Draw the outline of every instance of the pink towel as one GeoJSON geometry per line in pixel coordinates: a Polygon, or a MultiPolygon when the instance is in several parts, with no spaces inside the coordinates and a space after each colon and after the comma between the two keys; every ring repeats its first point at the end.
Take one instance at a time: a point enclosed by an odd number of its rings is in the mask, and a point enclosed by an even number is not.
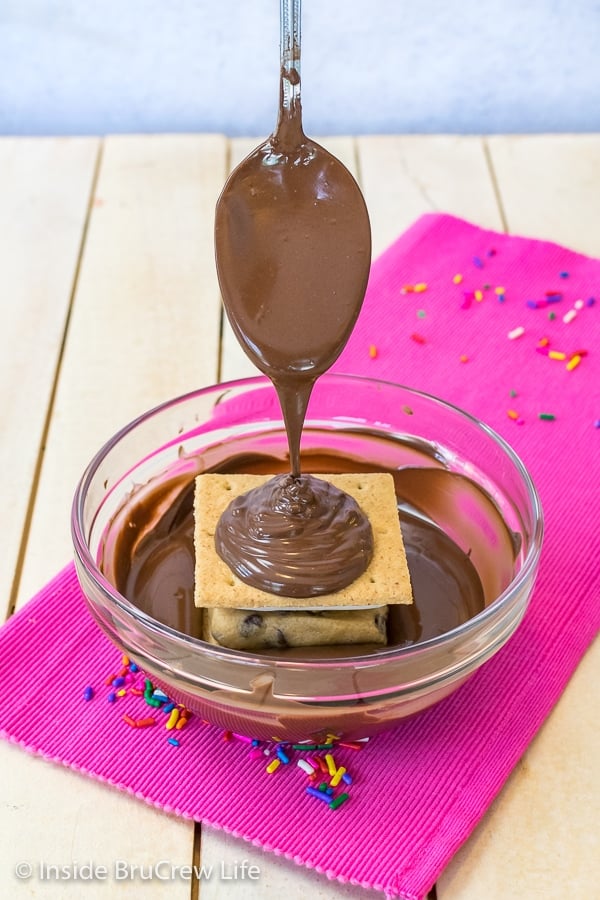
{"type": "Polygon", "coordinates": [[[0,725],[3,736],[36,753],[98,778],[168,811],[217,826],[330,876],[405,898],[422,898],[453,854],[472,831],[553,706],[600,624],[600,515],[597,505],[600,465],[600,263],[549,243],[496,234],[444,215],[424,216],[374,264],[366,302],[353,336],[336,369],[399,381],[456,403],[497,429],[521,455],[537,483],[546,517],[546,536],[538,583],[524,621],[508,644],[457,692],[436,707],[373,739],[362,751],[341,747],[335,754],[353,776],[349,802],[335,811],[304,793],[305,776],[295,765],[282,766],[272,775],[265,774],[265,758],[248,758],[248,744],[224,740],[220,731],[192,718],[173,747],[164,726],[133,730],[122,721],[124,711],[139,719],[149,712],[140,696],[107,701],[106,677],[120,667],[120,657],[87,614],[71,565],[66,568],[0,631],[0,725]],[[543,338],[567,359],[554,359],[536,349],[543,338]],[[96,688],[92,701],[82,699],[85,686],[96,688]],[[42,702],[47,694],[60,695],[60,704],[42,702]],[[522,327],[523,335],[509,339],[507,335],[522,327]]]}

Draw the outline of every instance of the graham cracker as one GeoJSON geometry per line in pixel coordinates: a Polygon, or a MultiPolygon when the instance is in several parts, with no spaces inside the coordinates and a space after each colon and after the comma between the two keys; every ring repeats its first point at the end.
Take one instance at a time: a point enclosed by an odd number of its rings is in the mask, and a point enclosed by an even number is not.
{"type": "Polygon", "coordinates": [[[266,482],[271,476],[239,474],[222,475],[209,473],[200,475],[196,478],[194,507],[196,564],[195,581],[195,605],[204,608],[258,609],[310,609],[363,607],[412,603],[412,592],[398,515],[393,477],[386,473],[318,475],[323,479],[349,494],[355,499],[370,521],[374,540],[373,558],[367,570],[347,587],[333,593],[307,598],[285,597],[265,592],[245,583],[234,574],[216,552],[214,538],[219,518],[232,499],[266,482]]]}

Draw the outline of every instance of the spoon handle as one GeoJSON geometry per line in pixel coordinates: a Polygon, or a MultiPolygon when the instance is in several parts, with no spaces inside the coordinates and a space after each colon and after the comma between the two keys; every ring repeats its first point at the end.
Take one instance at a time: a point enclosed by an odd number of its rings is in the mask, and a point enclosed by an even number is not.
{"type": "Polygon", "coordinates": [[[280,0],[280,50],[281,70],[282,104],[284,110],[289,112],[297,105],[300,98],[300,58],[301,36],[301,0],[280,0]]]}

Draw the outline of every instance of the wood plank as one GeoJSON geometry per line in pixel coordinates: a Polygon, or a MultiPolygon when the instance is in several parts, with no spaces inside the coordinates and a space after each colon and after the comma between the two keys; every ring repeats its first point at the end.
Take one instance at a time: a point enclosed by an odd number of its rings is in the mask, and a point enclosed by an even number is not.
{"type": "Polygon", "coordinates": [[[19,596],[21,604],[71,557],[69,524],[70,504],[76,482],[96,450],[120,427],[155,404],[216,380],[220,306],[213,256],[214,205],[225,174],[226,140],[218,136],[158,136],[143,137],[119,136],[106,141],[53,415],[19,596]]]}
{"type": "Polygon", "coordinates": [[[600,180],[597,175],[600,156],[600,134],[564,135],[546,135],[494,136],[487,139],[492,164],[501,192],[502,202],[510,232],[554,241],[590,255],[600,255],[600,229],[598,225],[598,211],[600,207],[600,180]]]}
{"type": "MultiPolygon", "coordinates": [[[[591,691],[600,678],[600,641],[595,641],[554,710],[475,833],[471,837],[438,881],[438,900],[503,900],[507,897],[542,897],[546,900],[568,896],[597,896],[600,873],[598,822],[600,815],[600,728],[590,703],[591,691]]],[[[593,163],[600,157],[600,135],[494,137],[489,139],[490,156],[510,232],[551,239],[587,253],[600,253],[600,234],[596,226],[600,192],[593,163]]]]}
{"type": "MultiPolygon", "coordinates": [[[[370,211],[375,256],[424,212],[444,210],[470,219],[485,226],[502,230],[502,221],[481,139],[446,137],[377,137],[325,139],[321,142],[343,160],[359,179],[370,211]]],[[[315,873],[297,869],[292,862],[271,856],[211,829],[202,829],[202,860],[218,866],[220,859],[246,858],[261,869],[261,877],[257,882],[245,883],[244,897],[269,900],[284,896],[291,900],[302,900],[306,895],[315,896],[319,888],[329,900],[370,896],[363,889],[320,880],[315,873]]],[[[239,346],[232,332],[224,330],[222,372],[228,379],[257,373],[239,346]]],[[[232,165],[236,164],[257,142],[234,142],[232,148],[232,165]]],[[[222,884],[203,884],[203,900],[218,900],[222,895],[222,884]]]]}
{"type": "MultiPolygon", "coordinates": [[[[225,314],[223,322],[220,380],[225,381],[261,374],[243,351],[232,330],[225,314]]],[[[316,139],[332,153],[339,158],[356,177],[357,173],[355,143],[352,138],[335,136],[316,139]]],[[[231,170],[262,141],[257,138],[239,138],[231,141],[230,148],[230,166],[231,170]]]]}
{"type": "Polygon", "coordinates": [[[374,258],[380,253],[422,214],[429,212],[447,212],[464,218],[484,227],[503,230],[502,220],[487,162],[483,141],[480,137],[445,135],[409,135],[405,136],[365,136],[358,138],[360,178],[372,220],[374,258]]]}
{"type": "MultiPolygon", "coordinates": [[[[249,844],[241,842],[222,832],[209,828],[203,828],[201,840],[201,858],[204,865],[212,865],[217,872],[223,861],[246,859],[260,870],[260,876],[256,881],[224,882],[216,878],[202,884],[201,895],[203,900],[220,900],[226,896],[243,896],[245,900],[274,900],[283,896],[291,900],[303,900],[307,896],[329,900],[358,900],[366,895],[363,889],[328,881],[316,873],[297,866],[289,861],[264,852],[249,844]]],[[[227,380],[259,374],[240,346],[225,316],[222,339],[221,380],[227,380]]],[[[318,138],[316,139],[343,162],[357,176],[355,141],[348,137],[318,138]]],[[[234,168],[260,141],[244,138],[231,141],[230,169],[234,168]]]]}
{"type": "Polygon", "coordinates": [[[43,898],[62,900],[66,897],[100,900],[115,897],[133,900],[150,897],[154,900],[190,900],[190,881],[176,878],[167,881],[145,880],[134,874],[134,866],[148,868],[163,860],[177,866],[192,865],[193,825],[188,821],[167,815],[115,789],[58,765],[31,756],[15,746],[3,742],[0,746],[0,765],[4,774],[0,810],[0,841],[2,848],[3,865],[0,872],[0,897],[43,898]],[[76,883],[40,878],[40,864],[63,866],[90,863],[107,868],[107,878],[76,883]],[[19,862],[29,862],[35,868],[30,879],[18,881],[14,873],[19,862]],[[123,878],[124,867],[116,868],[120,861],[126,863],[132,879],[123,878]]]}
{"type": "Polygon", "coordinates": [[[0,520],[0,621],[8,608],[41,444],[67,317],[80,248],[81,237],[88,209],[99,145],[99,140],[87,138],[60,138],[32,139],[2,138],[0,144],[0,268],[3,281],[0,303],[2,326],[0,333],[0,407],[2,414],[0,449],[0,469],[4,474],[0,520]]]}
{"type": "Polygon", "coordinates": [[[236,861],[245,860],[258,870],[256,880],[228,881],[215,877],[201,885],[200,900],[300,900],[383,900],[383,895],[360,887],[331,880],[314,870],[299,866],[286,858],[266,852],[247,842],[211,828],[202,828],[202,860],[205,865],[208,859],[214,864],[214,873],[221,872],[221,860],[227,870],[236,861]]]}
{"type": "MultiPolygon", "coordinates": [[[[112,137],[106,141],[52,417],[19,598],[20,604],[70,557],[69,520],[71,498],[76,480],[99,445],[131,418],[156,403],[216,379],[220,307],[212,256],[214,203],[225,176],[226,145],[224,138],[213,136],[112,137]]],[[[148,806],[70,772],[29,757],[4,744],[0,746],[0,767],[13,772],[17,796],[1,809],[0,832],[16,863],[19,859],[70,864],[74,859],[95,861],[111,866],[116,859],[152,863],[166,858],[182,864],[192,863],[194,825],[154,811],[148,806]]],[[[190,882],[176,878],[168,882],[144,882],[142,890],[174,900],[190,897],[190,882]]],[[[12,896],[15,881],[10,865],[0,870],[0,896],[12,896]]],[[[119,883],[119,897],[137,899],[140,895],[140,879],[119,883]]],[[[62,882],[44,883],[44,897],[64,897],[62,882]]],[[[86,896],[106,896],[105,883],[86,885],[86,896]]],[[[32,878],[30,896],[37,896],[39,882],[32,878]]]]}

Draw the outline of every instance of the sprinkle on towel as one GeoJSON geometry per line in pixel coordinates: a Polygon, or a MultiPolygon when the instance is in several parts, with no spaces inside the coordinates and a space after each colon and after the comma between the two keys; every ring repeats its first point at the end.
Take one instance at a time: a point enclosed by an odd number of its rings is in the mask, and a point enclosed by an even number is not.
{"type": "MultiPolygon", "coordinates": [[[[221,734],[222,740],[231,745],[231,752],[246,753],[249,766],[256,759],[262,759],[266,774],[295,779],[301,774],[300,784],[308,785],[307,794],[321,798],[331,809],[337,809],[350,799],[349,789],[355,780],[347,769],[348,763],[344,756],[365,749],[369,738],[346,742],[331,732],[321,744],[308,740],[294,743],[274,738],[268,742],[225,729],[221,734]],[[311,787],[318,781],[324,781],[322,788],[311,787]],[[334,752],[340,756],[340,763],[334,757],[334,752]]],[[[173,729],[178,730],[189,721],[207,726],[211,723],[193,716],[183,704],[174,701],[139,670],[137,665],[128,661],[122,674],[109,676],[104,686],[109,699],[116,704],[118,698],[113,685],[114,678],[132,676],[126,687],[117,692],[119,696],[128,697],[130,709],[119,717],[131,730],[155,732],[155,737],[147,736],[145,740],[161,740],[162,729],[153,728],[161,721],[169,731],[166,743],[176,750],[183,746],[179,734],[173,736],[173,729]],[[154,699],[166,718],[145,714],[147,699],[154,699]]],[[[95,695],[94,685],[88,685],[82,693],[85,700],[95,695]]]]}
{"type": "Polygon", "coordinates": [[[538,414],[538,418],[543,421],[554,421],[556,417],[553,413],[542,412],[538,414]]]}
{"type": "Polygon", "coordinates": [[[517,339],[522,336],[525,332],[524,326],[519,326],[509,332],[507,336],[511,340],[517,339]]]}
{"type": "Polygon", "coordinates": [[[376,346],[374,345],[370,345],[369,350],[369,355],[371,359],[373,359],[377,358],[378,354],[378,350],[376,346]]]}

